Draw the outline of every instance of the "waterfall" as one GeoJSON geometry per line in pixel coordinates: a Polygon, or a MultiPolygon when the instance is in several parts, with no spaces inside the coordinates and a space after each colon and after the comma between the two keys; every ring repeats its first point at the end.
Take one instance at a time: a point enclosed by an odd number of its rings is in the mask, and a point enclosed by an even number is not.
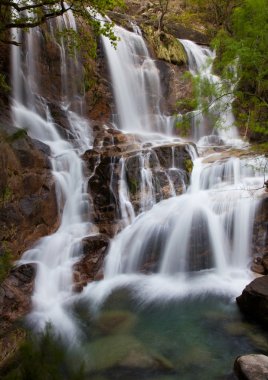
{"type": "MultiPolygon", "coordinates": [[[[80,296],[73,294],[72,267],[77,262],[81,247],[81,240],[85,237],[97,233],[97,229],[90,221],[90,210],[84,166],[80,156],[86,149],[92,148],[89,123],[83,116],[83,95],[78,87],[80,65],[77,53],[70,59],[63,37],[59,41],[53,38],[55,25],[51,23],[50,28],[52,39],[59,50],[61,61],[61,96],[59,107],[66,117],[68,124],[64,139],[55,121],[48,102],[41,96],[35,58],[38,42],[42,37],[38,27],[27,33],[15,31],[18,41],[24,41],[22,52],[16,46],[12,47],[13,104],[12,109],[15,124],[19,128],[26,128],[32,138],[40,140],[50,147],[52,171],[55,179],[60,224],[56,232],[39,240],[31,249],[25,252],[20,262],[37,264],[37,272],[33,297],[33,309],[29,318],[39,331],[50,321],[58,331],[72,337],[76,337],[78,328],[70,313],[66,312],[67,305],[80,298],[94,302],[104,299],[115,287],[133,283],[138,294],[152,300],[159,296],[162,300],[171,295],[187,296],[192,293],[221,292],[235,295],[248,281],[247,267],[250,260],[252,227],[259,201],[252,196],[254,189],[263,185],[263,176],[249,159],[214,157],[212,161],[197,157],[194,149],[190,144],[186,149],[194,161],[190,187],[186,190],[185,172],[180,167],[181,163],[175,153],[180,143],[172,138],[173,117],[164,115],[162,109],[163,98],[158,70],[137,27],[131,32],[115,25],[115,33],[120,38],[116,51],[106,36],[102,39],[111,74],[116,107],[114,117],[115,125],[127,132],[136,132],[141,138],[139,147],[125,155],[123,151],[116,155],[106,156],[109,190],[116,202],[116,213],[120,214],[122,231],[113,239],[105,264],[103,281],[87,285],[80,296]],[[140,198],[130,192],[130,169],[138,173],[140,198]],[[164,152],[161,164],[155,151],[161,146],[170,150],[170,157],[164,152]],[[176,181],[184,193],[178,196],[176,181]],[[164,184],[164,190],[159,186],[160,178],[164,184]]],[[[220,79],[212,73],[212,60],[215,54],[209,49],[200,47],[190,41],[182,40],[189,59],[189,68],[193,75],[201,75],[213,83],[220,83],[220,79]]],[[[230,108],[220,115],[224,128],[211,131],[224,143],[234,144],[237,134],[230,108]]],[[[194,138],[201,146],[211,142],[215,136],[205,136],[210,132],[205,115],[196,109],[193,122],[194,138]]],[[[62,32],[66,27],[76,30],[75,20],[69,10],[64,17],[57,19],[57,28],[62,32]]],[[[232,99],[228,97],[222,99],[222,103],[230,103],[232,99]]],[[[211,106],[208,113],[216,111],[211,106]]],[[[95,170],[90,179],[97,175],[95,170]]]]}
{"type": "Polygon", "coordinates": [[[154,62],[150,57],[147,47],[139,29],[136,25],[133,32],[128,31],[116,25],[114,28],[115,35],[119,37],[116,50],[112,45],[110,41],[107,37],[102,37],[102,39],[112,79],[112,85],[115,97],[116,108],[115,113],[115,123],[122,130],[129,132],[147,133],[154,132],[164,133],[166,135],[171,135],[173,126],[173,118],[169,116],[165,116],[162,111],[161,106],[163,98],[158,70],[154,62]]]}
{"type": "Polygon", "coordinates": [[[209,164],[203,164],[200,159],[196,159],[192,175],[191,185],[186,194],[160,202],[145,214],[135,220],[132,225],[119,234],[112,243],[105,267],[105,274],[109,279],[121,273],[135,273],[151,265],[150,271],[169,275],[177,273],[185,274],[197,270],[212,269],[222,276],[235,268],[240,269],[245,269],[250,261],[251,245],[251,236],[254,218],[254,211],[258,204],[258,199],[252,199],[250,190],[261,187],[263,179],[260,173],[252,168],[247,159],[242,160],[231,158],[226,161],[209,164]]]}
{"type": "MultiPolygon", "coordinates": [[[[231,109],[233,99],[231,94],[233,89],[231,85],[227,95],[223,96],[221,92],[224,88],[220,77],[213,74],[213,60],[216,58],[215,53],[208,48],[200,46],[189,40],[180,40],[187,54],[189,67],[189,70],[193,76],[200,76],[201,80],[205,80],[209,83],[215,86],[216,91],[220,94],[218,100],[212,98],[211,101],[208,112],[203,112],[201,108],[199,108],[186,116],[191,117],[192,131],[192,137],[200,145],[208,145],[221,141],[212,135],[217,135],[226,142],[234,145],[235,142],[241,146],[241,141],[238,140],[238,133],[235,124],[235,120],[231,109]],[[219,125],[215,128],[215,124],[219,125]]],[[[199,103],[201,104],[201,99],[199,99],[199,103]]]]}
{"type": "MultiPolygon", "coordinates": [[[[72,92],[76,87],[76,78],[81,74],[72,72],[79,66],[75,62],[70,65],[70,58],[67,58],[63,41],[58,47],[60,51],[62,71],[62,101],[60,105],[69,123],[69,133],[73,137],[70,141],[62,138],[53,119],[47,102],[39,94],[37,69],[36,64],[37,55],[36,50],[42,37],[38,28],[33,28],[29,33],[15,32],[20,39],[26,39],[26,55],[24,48],[12,47],[12,62],[13,96],[12,112],[15,124],[18,128],[25,128],[31,137],[41,141],[50,147],[50,159],[56,186],[57,200],[60,223],[56,232],[37,241],[35,245],[24,254],[20,263],[35,263],[37,270],[34,292],[32,300],[33,308],[29,318],[34,326],[39,330],[43,330],[48,322],[56,326],[57,330],[71,336],[75,335],[75,325],[64,309],[64,305],[72,294],[72,268],[80,253],[80,243],[83,237],[96,233],[96,229],[90,221],[90,212],[87,189],[87,182],[84,172],[84,165],[79,155],[91,146],[90,126],[85,118],[70,109],[71,102],[78,95],[72,92]],[[69,85],[65,85],[68,79],[69,85]]],[[[68,19],[75,29],[73,14],[69,11],[59,23],[62,29],[68,19]]],[[[53,23],[49,27],[53,29],[53,23]]]]}

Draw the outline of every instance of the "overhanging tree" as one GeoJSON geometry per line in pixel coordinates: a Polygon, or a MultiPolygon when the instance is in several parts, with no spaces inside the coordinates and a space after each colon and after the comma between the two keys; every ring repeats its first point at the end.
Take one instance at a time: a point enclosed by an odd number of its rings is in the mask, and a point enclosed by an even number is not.
{"type": "Polygon", "coordinates": [[[115,38],[112,32],[112,24],[108,22],[104,23],[101,23],[97,15],[104,16],[106,12],[113,9],[117,6],[123,6],[123,0],[71,0],[70,4],[62,0],[61,1],[49,0],[36,1],[26,0],[13,1],[7,0],[0,0],[0,41],[6,43],[18,45],[18,41],[14,40],[10,32],[13,28],[26,29],[38,26],[44,23],[48,20],[62,15],[70,10],[94,28],[95,32],[108,36],[113,40],[115,38]]]}

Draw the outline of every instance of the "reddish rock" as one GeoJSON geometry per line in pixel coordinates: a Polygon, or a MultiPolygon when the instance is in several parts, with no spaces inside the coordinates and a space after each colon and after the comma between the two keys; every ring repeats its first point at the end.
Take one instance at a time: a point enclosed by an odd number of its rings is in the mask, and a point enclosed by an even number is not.
{"type": "Polygon", "coordinates": [[[58,224],[58,215],[56,198],[54,180],[51,173],[48,155],[50,151],[48,147],[41,143],[31,140],[29,137],[25,136],[11,143],[3,141],[0,144],[0,169],[2,174],[0,184],[0,192],[3,196],[0,200],[0,241],[4,241],[12,252],[12,256],[16,259],[40,237],[54,230],[58,224]]]}
{"type": "Polygon", "coordinates": [[[90,236],[82,240],[83,255],[82,259],[74,265],[74,276],[73,274],[74,282],[74,290],[78,292],[82,291],[83,287],[88,283],[94,280],[98,280],[102,278],[101,274],[102,270],[103,261],[109,244],[109,240],[107,236],[103,234],[97,234],[99,235],[90,236]]]}
{"type": "Polygon", "coordinates": [[[13,323],[19,319],[25,316],[25,314],[29,312],[31,307],[31,295],[33,290],[33,286],[35,274],[35,268],[30,265],[23,265],[15,269],[14,267],[11,271],[9,275],[4,282],[0,285],[0,328],[1,334],[8,330],[13,323]]]}

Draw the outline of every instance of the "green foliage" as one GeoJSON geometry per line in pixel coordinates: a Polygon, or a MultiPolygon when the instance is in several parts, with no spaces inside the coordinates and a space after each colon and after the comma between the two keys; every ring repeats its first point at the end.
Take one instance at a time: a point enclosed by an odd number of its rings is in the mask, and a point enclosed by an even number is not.
{"type": "Polygon", "coordinates": [[[1,91],[2,91],[6,94],[8,94],[10,92],[10,88],[7,83],[6,80],[6,78],[4,74],[0,73],[0,87],[1,91]]]}
{"type": "MultiPolygon", "coordinates": [[[[176,102],[179,109],[187,112],[180,117],[177,121],[175,126],[179,129],[182,136],[187,136],[189,132],[194,118],[196,127],[197,126],[198,118],[198,114],[202,114],[213,128],[223,129],[222,119],[221,115],[231,107],[231,100],[228,102],[222,100],[227,96],[232,94],[232,89],[231,89],[234,78],[232,73],[232,81],[230,74],[229,78],[221,82],[211,82],[208,77],[200,75],[193,75],[188,72],[187,77],[191,79],[192,96],[176,102]]],[[[207,65],[211,64],[208,60],[207,65]]],[[[233,71],[229,69],[229,71],[233,73],[233,71]]]]}
{"type": "Polygon", "coordinates": [[[16,368],[13,368],[8,374],[3,377],[3,380],[74,380],[81,380],[85,379],[83,365],[81,359],[75,355],[72,357],[68,349],[61,338],[55,336],[51,327],[49,325],[45,332],[36,337],[30,336],[21,347],[20,350],[16,368]]]}
{"type": "Polygon", "coordinates": [[[52,0],[45,0],[37,2],[33,2],[30,0],[22,0],[19,2],[10,2],[6,1],[0,4],[0,11],[1,15],[0,22],[0,41],[2,41],[16,44],[19,42],[14,40],[8,41],[6,37],[6,31],[16,27],[26,30],[33,27],[38,26],[50,19],[65,14],[68,10],[72,10],[74,14],[93,29],[96,34],[102,34],[109,37],[113,43],[117,41],[112,29],[112,23],[107,21],[101,23],[99,16],[105,16],[106,12],[115,8],[116,7],[124,7],[124,0],[73,0],[68,6],[65,2],[52,0]]]}
{"type": "Polygon", "coordinates": [[[267,53],[268,47],[268,4],[267,0],[243,0],[241,6],[235,8],[232,14],[231,21],[231,34],[225,30],[220,30],[214,42],[218,53],[217,68],[225,77],[229,77],[225,67],[232,62],[237,62],[237,67],[239,82],[235,91],[236,102],[235,107],[236,115],[241,125],[248,129],[261,135],[268,135],[268,129],[268,57],[267,53]]]}
{"type": "Polygon", "coordinates": [[[0,255],[0,283],[2,283],[4,279],[5,279],[8,273],[12,266],[12,256],[11,252],[6,243],[7,242],[2,242],[2,249],[0,255]]]}
{"type": "Polygon", "coordinates": [[[250,150],[258,154],[264,154],[267,158],[268,156],[268,142],[264,142],[264,143],[253,145],[250,147],[250,150]]]}
{"type": "Polygon", "coordinates": [[[183,165],[188,174],[191,174],[193,167],[193,161],[190,159],[185,159],[183,165]]]}
{"type": "Polygon", "coordinates": [[[8,203],[10,201],[12,197],[12,193],[11,189],[7,186],[2,189],[1,190],[0,207],[2,207],[6,205],[6,203],[8,203]]]}
{"type": "Polygon", "coordinates": [[[12,143],[18,140],[25,138],[27,135],[27,130],[23,128],[19,129],[17,131],[10,135],[5,138],[5,141],[9,143],[12,143]]]}

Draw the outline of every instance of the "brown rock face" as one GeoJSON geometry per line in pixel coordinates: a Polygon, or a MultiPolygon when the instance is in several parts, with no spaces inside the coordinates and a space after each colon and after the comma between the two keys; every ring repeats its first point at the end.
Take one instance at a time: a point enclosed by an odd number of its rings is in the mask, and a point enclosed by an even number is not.
{"type": "Polygon", "coordinates": [[[21,318],[30,310],[34,276],[34,269],[30,266],[26,265],[9,270],[14,261],[20,258],[22,253],[41,237],[50,234],[58,227],[58,215],[54,180],[51,174],[49,159],[50,149],[43,143],[30,139],[25,133],[14,139],[14,132],[18,133],[9,123],[8,117],[5,125],[8,133],[3,132],[5,128],[1,128],[0,139],[0,169],[1,173],[0,184],[0,259],[1,265],[0,276],[0,329],[2,334],[9,330],[17,319],[21,318]]]}
{"type": "Polygon", "coordinates": [[[242,293],[236,300],[239,307],[242,312],[246,317],[250,319],[258,322],[267,326],[268,320],[268,276],[264,276],[254,280],[250,284],[246,286],[242,293]]]}
{"type": "Polygon", "coordinates": [[[239,380],[267,380],[268,376],[268,357],[264,355],[257,355],[251,354],[253,355],[246,355],[238,357],[235,362],[234,366],[234,370],[239,380]]]}
{"type": "Polygon", "coordinates": [[[185,113],[191,110],[178,105],[178,102],[185,99],[193,97],[192,88],[192,84],[189,78],[187,78],[183,75],[187,69],[185,65],[181,67],[164,61],[156,60],[155,62],[159,71],[160,78],[162,91],[163,95],[163,99],[165,100],[165,104],[163,104],[163,108],[168,110],[169,114],[180,113],[185,113]]]}
{"type": "Polygon", "coordinates": [[[189,153],[188,144],[176,142],[169,144],[154,147],[150,143],[143,144],[137,136],[123,133],[112,129],[102,130],[96,127],[94,148],[86,152],[83,157],[86,162],[90,177],[88,184],[94,211],[93,217],[101,232],[113,237],[122,227],[123,214],[120,196],[123,184],[125,185],[129,200],[136,215],[143,211],[152,207],[153,203],[158,202],[175,194],[181,194],[189,180],[189,174],[191,170],[191,158],[189,153]]]}
{"type": "MultiPolygon", "coordinates": [[[[254,255],[262,258],[263,257],[268,255],[268,196],[261,201],[261,204],[256,214],[254,223],[253,238],[253,253],[254,255]]],[[[265,263],[266,261],[268,259],[265,259],[265,263]]]]}
{"type": "Polygon", "coordinates": [[[97,234],[99,235],[90,236],[82,240],[83,257],[74,267],[74,291],[81,291],[84,286],[91,281],[100,279],[102,276],[101,270],[103,263],[104,258],[109,244],[109,240],[106,235],[101,234],[97,234]]]}
{"type": "Polygon", "coordinates": [[[30,265],[23,265],[17,268],[14,268],[11,270],[9,275],[4,282],[0,285],[0,313],[1,317],[0,328],[2,334],[16,321],[30,311],[31,305],[31,296],[33,289],[33,283],[35,275],[35,268],[30,265]]]}
{"type": "Polygon", "coordinates": [[[54,231],[58,223],[58,216],[54,180],[51,175],[49,162],[47,154],[49,153],[48,147],[41,143],[32,140],[26,136],[14,142],[9,143],[4,140],[0,141],[0,169],[2,174],[0,182],[0,241],[5,243],[11,251],[13,258],[19,258],[22,252],[28,248],[35,241],[40,237],[54,231]]]}

